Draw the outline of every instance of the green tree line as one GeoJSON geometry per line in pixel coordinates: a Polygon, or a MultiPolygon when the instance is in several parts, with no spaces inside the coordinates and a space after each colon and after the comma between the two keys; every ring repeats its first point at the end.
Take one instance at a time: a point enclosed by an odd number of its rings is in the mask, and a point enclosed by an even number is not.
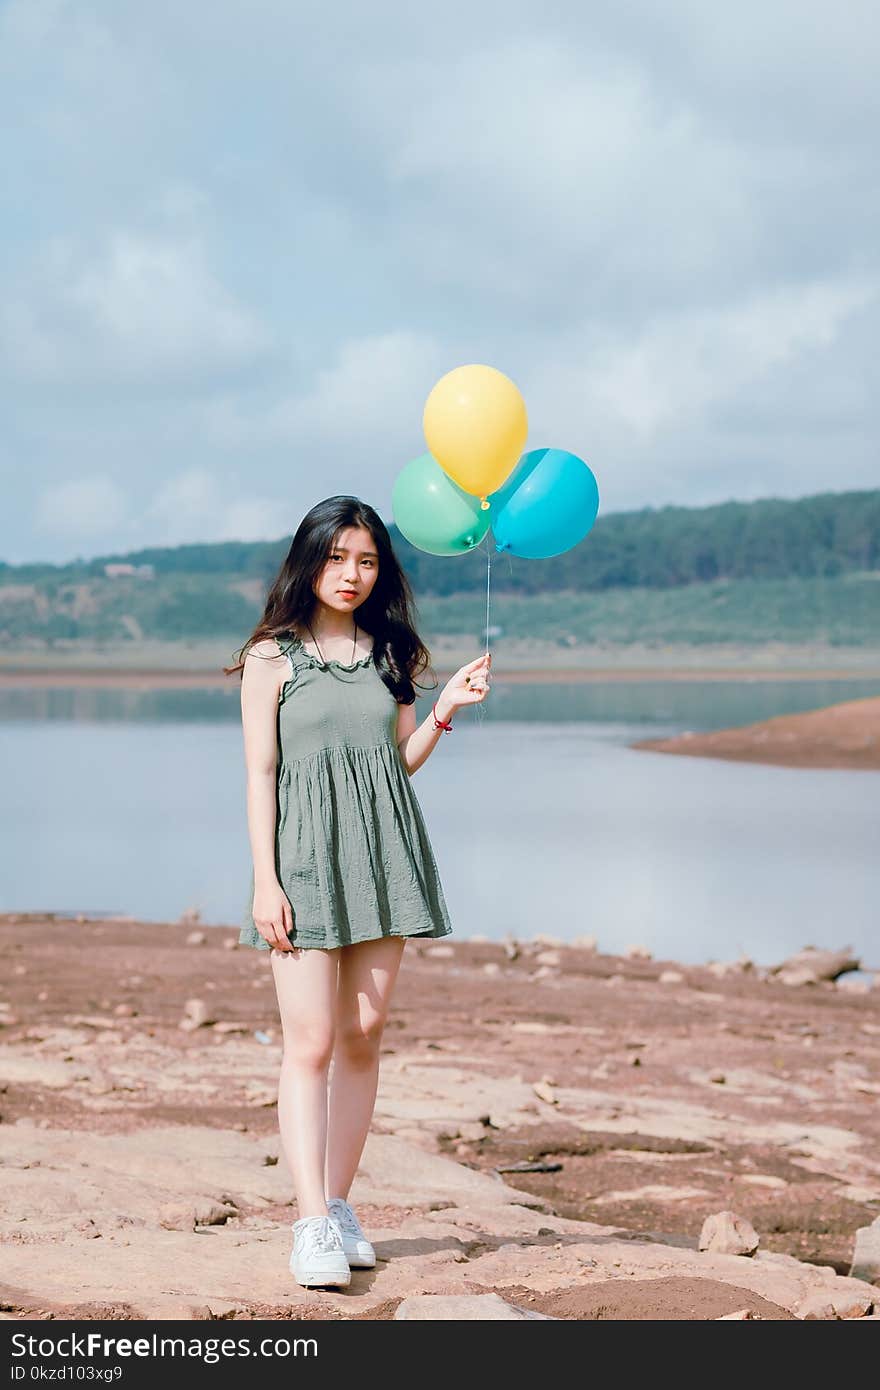
{"type": "MultiPolygon", "coordinates": [[[[535,634],[560,642],[629,641],[825,641],[833,644],[880,645],[880,490],[823,495],[791,501],[773,499],[700,508],[668,507],[602,516],[583,543],[567,554],[543,561],[527,561],[491,550],[491,620],[505,636],[535,634]]],[[[291,542],[289,536],[273,542],[233,542],[148,549],[62,565],[0,565],[0,639],[12,645],[34,641],[91,643],[219,638],[241,644],[257,622],[266,590],[291,542]],[[152,573],[107,577],[104,565],[119,562],[152,567],[152,573]]],[[[421,622],[432,634],[480,632],[485,619],[487,546],[455,558],[430,556],[412,546],[392,527],[392,540],[415,590],[421,622]]]]}
{"type": "MultiPolygon", "coordinates": [[[[765,499],[749,502],[730,501],[702,508],[669,506],[601,515],[584,541],[568,553],[545,560],[524,560],[493,549],[491,531],[481,547],[461,557],[437,557],[412,547],[392,522],[388,527],[398,556],[420,595],[440,595],[485,588],[487,546],[491,550],[493,586],[496,592],[537,593],[561,589],[666,588],[721,579],[780,579],[790,577],[825,577],[880,569],[880,489],[816,495],[795,500],[765,499]]],[[[276,541],[203,543],[172,547],[153,547],[60,565],[0,565],[0,584],[103,578],[106,563],[150,564],[157,575],[234,576],[270,581],[290,545],[290,534],[276,541]]]]}

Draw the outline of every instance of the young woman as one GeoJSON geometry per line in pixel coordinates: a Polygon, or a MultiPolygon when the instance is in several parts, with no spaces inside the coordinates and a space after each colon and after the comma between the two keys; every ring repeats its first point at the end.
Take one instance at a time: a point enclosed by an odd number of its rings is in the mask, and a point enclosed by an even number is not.
{"type": "Polygon", "coordinates": [[[421,724],[416,723],[414,678],[429,666],[429,654],[412,626],[412,591],[392,548],[388,531],[375,511],[357,498],[337,495],[318,504],[303,518],[267,598],[264,613],[232,671],[242,670],[242,712],[247,781],[247,810],[253,865],[250,900],[239,942],[268,951],[278,999],[284,1045],[277,1098],[281,1143],[295,1184],[298,1212],[289,1267],[300,1285],[348,1285],[351,1267],[373,1268],[376,1255],[347,1199],[369,1130],[377,1092],[380,1042],[407,937],[446,937],[452,929],[428,834],[410,779],[430,755],[460,707],[481,702],[488,693],[490,654],[475,659],[453,674],[421,724]]]}

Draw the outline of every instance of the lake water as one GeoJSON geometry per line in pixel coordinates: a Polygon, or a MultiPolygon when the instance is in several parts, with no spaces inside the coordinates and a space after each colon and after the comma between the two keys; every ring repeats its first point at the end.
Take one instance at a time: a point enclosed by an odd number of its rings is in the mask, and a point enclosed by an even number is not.
{"type": "MultiPolygon", "coordinates": [[[[880,968],[880,773],[780,768],[638,751],[626,747],[634,739],[721,728],[879,693],[877,680],[775,681],[752,678],[745,682],[653,681],[555,686],[495,683],[487,704],[457,716],[455,734],[445,737],[412,780],[431,833],[456,936],[594,935],[603,951],[643,943],[659,958],[693,962],[747,955],[765,965],[805,945],[854,947],[867,968],[880,968]]],[[[198,908],[207,924],[239,925],[245,907],[250,871],[238,684],[226,690],[137,692],[101,689],[0,692],[0,744],[6,792],[0,813],[0,910],[124,913],[148,920],[175,921],[186,908],[198,908]]],[[[419,719],[429,714],[430,700],[419,700],[419,719]]]]}

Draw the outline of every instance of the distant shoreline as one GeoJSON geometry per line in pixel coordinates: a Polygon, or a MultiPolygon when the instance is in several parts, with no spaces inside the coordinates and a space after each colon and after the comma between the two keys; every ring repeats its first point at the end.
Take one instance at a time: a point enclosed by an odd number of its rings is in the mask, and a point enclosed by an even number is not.
{"type": "MultiPolygon", "coordinates": [[[[832,680],[880,680],[880,671],[864,669],[805,668],[775,669],[706,667],[643,667],[501,669],[495,665],[492,677],[493,683],[544,684],[675,682],[713,682],[750,683],[767,681],[832,680]]],[[[209,671],[93,669],[62,669],[0,668],[0,689],[93,688],[158,690],[163,689],[208,689],[235,688],[240,684],[238,676],[209,671]]],[[[457,667],[447,669],[435,666],[439,679],[448,678],[457,667]]]]}

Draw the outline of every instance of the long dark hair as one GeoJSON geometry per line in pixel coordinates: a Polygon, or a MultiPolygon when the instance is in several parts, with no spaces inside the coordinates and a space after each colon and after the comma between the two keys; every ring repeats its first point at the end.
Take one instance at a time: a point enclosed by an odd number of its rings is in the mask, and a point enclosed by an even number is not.
{"type": "Polygon", "coordinates": [[[319,502],[302,518],[278,573],[267,594],[262,617],[239,652],[239,659],[234,666],[222,668],[227,676],[243,669],[246,652],[259,640],[306,632],[317,601],[312,587],[332,551],[340,531],[349,527],[365,527],[372,535],[379,557],[377,579],[369,596],[356,612],[357,625],[373,637],[373,658],[382,679],[400,704],[412,704],[415,700],[415,677],[432,668],[429,652],[417,634],[413,616],[417,610],[409,581],[395,554],[387,528],[374,509],[354,496],[336,495],[319,502]]]}

